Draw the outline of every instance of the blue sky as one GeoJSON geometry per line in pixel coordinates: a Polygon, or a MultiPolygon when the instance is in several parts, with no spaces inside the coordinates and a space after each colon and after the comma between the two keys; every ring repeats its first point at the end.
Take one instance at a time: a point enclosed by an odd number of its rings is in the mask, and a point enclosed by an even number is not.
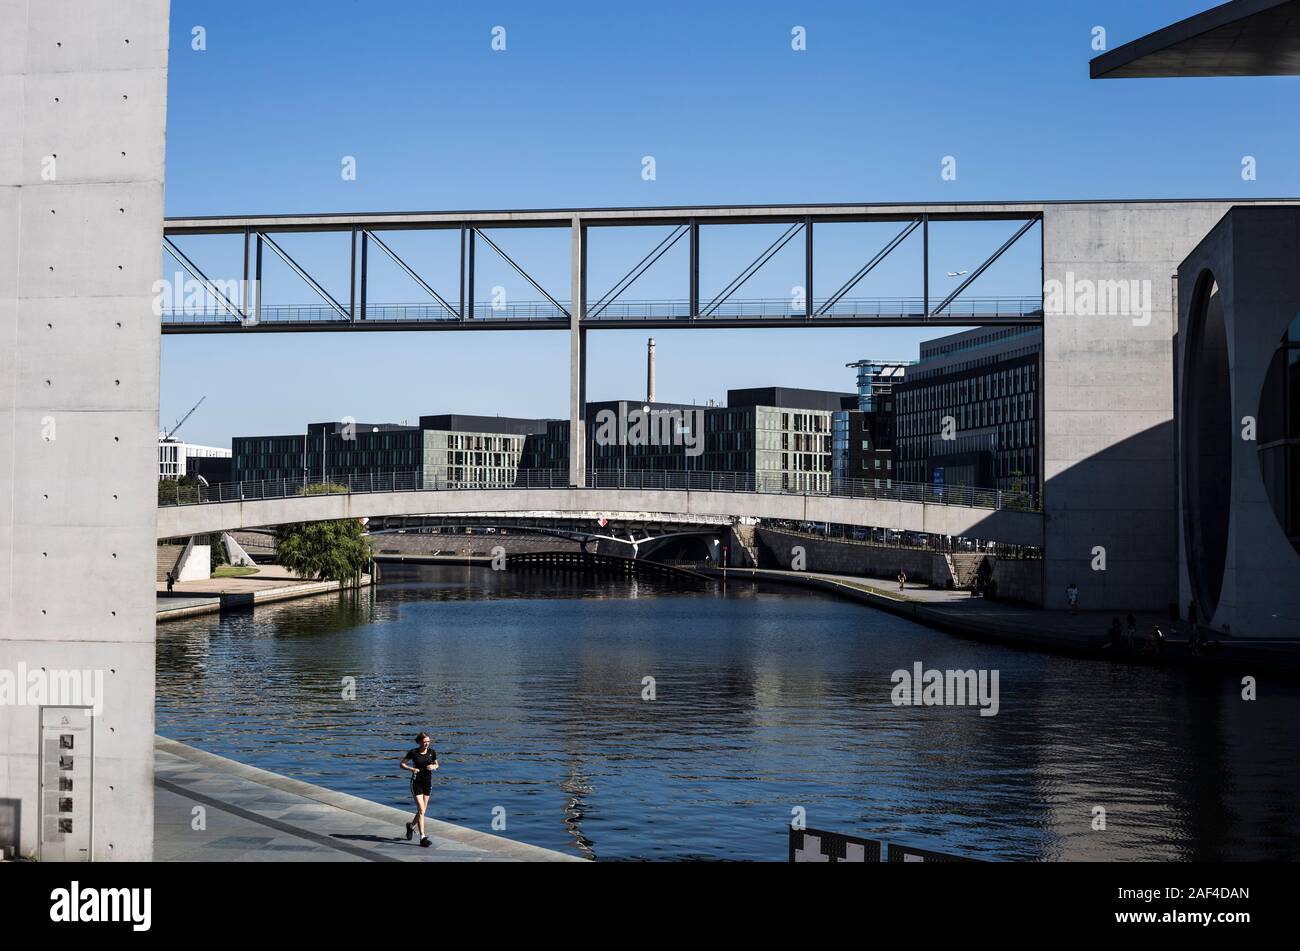
{"type": "MultiPolygon", "coordinates": [[[[1294,79],[1090,81],[1092,29],[1103,26],[1111,47],[1214,5],[1208,0],[1121,2],[845,2],[571,3],[296,2],[172,0],[166,208],[175,215],[749,203],[1189,197],[1273,197],[1300,194],[1297,132],[1294,79]],[[1241,180],[1243,155],[1257,158],[1258,180],[1241,180]],[[957,158],[957,180],[940,179],[944,155],[957,158]],[[790,49],[794,26],[806,28],[807,51],[790,49]],[[356,157],[356,180],[340,176],[343,156],[356,157]],[[490,48],[495,26],[505,27],[506,51],[490,48]],[[656,180],[641,178],[645,155],[655,158],[656,180]],[[195,26],[205,30],[206,50],[191,49],[195,26]]],[[[166,428],[204,394],[209,397],[180,435],[223,446],[236,434],[299,431],[308,419],[395,421],[438,411],[560,416],[567,409],[568,351],[564,333],[378,334],[171,336],[163,341],[161,423],[166,428]]],[[[927,332],[905,330],[656,332],[661,400],[722,399],[727,388],[767,384],[852,389],[853,375],[842,364],[858,357],[910,358],[927,332]]],[[[590,334],[589,393],[593,399],[641,397],[645,333],[590,334]]],[[[498,239],[558,297],[567,298],[567,234],[503,232],[498,239]]],[[[884,241],[881,230],[856,226],[818,234],[820,290],[837,285],[884,241]]],[[[973,225],[935,236],[931,276],[942,291],[945,271],[973,267],[1011,231],[973,225]]],[[[705,239],[705,293],[722,284],[776,235],[759,227],[705,239]]],[[[593,248],[591,290],[596,296],[663,235],[646,228],[593,248]]],[[[439,289],[453,294],[456,264],[437,236],[406,236],[397,249],[439,289]]],[[[1016,250],[971,288],[979,296],[1036,292],[1037,258],[1016,250]]],[[[287,246],[332,289],[346,287],[346,245],[312,237],[287,246]]],[[[746,297],[786,297],[801,277],[801,249],[791,246],[742,292],[746,297]]],[[[633,299],[681,296],[684,242],[627,295],[633,299]]],[[[237,244],[206,238],[185,246],[212,277],[237,277],[237,244]]],[[[907,295],[917,272],[912,249],[900,248],[899,260],[861,296],[907,295]]],[[[372,300],[415,302],[423,296],[399,274],[376,265],[372,300]]],[[[484,253],[479,289],[501,284],[516,301],[538,296],[484,253]]],[[[268,271],[266,301],[310,304],[312,292],[268,271]]]]}

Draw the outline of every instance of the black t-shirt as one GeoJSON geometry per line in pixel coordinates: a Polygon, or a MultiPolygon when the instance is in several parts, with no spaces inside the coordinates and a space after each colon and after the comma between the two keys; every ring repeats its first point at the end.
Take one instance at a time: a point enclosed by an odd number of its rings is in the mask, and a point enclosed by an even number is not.
{"type": "Polygon", "coordinates": [[[424,753],[418,748],[411,749],[406,755],[406,759],[410,761],[420,772],[416,775],[428,776],[427,766],[437,761],[437,755],[435,750],[431,747],[424,753]]]}

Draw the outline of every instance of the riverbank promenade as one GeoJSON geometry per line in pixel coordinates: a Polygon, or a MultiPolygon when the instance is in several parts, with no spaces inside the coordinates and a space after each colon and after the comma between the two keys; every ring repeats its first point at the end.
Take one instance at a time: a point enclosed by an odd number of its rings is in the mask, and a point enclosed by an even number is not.
{"type": "Polygon", "coordinates": [[[487,861],[548,862],[584,862],[580,858],[428,818],[425,827],[432,844],[428,849],[404,838],[403,827],[413,813],[245,765],[163,737],[155,737],[155,861],[246,862],[483,862],[487,861]]]}
{"type": "Polygon", "coordinates": [[[894,579],[772,569],[732,568],[724,570],[705,568],[702,573],[729,581],[765,581],[828,591],[962,637],[1058,652],[1133,663],[1162,663],[1212,667],[1250,666],[1300,672],[1300,640],[1220,638],[1216,647],[1194,656],[1187,640],[1184,622],[1173,626],[1165,614],[1145,612],[1135,614],[1138,635],[1137,648],[1114,650],[1107,646],[1109,625],[1115,616],[1124,624],[1127,612],[1054,610],[972,596],[967,592],[910,585],[902,590],[894,579]],[[1156,624],[1168,635],[1164,648],[1154,657],[1140,648],[1156,624]]]}
{"type": "MultiPolygon", "coordinates": [[[[172,592],[167,592],[165,581],[156,584],[157,621],[165,621],[200,614],[217,613],[224,609],[240,608],[338,591],[343,587],[338,581],[314,581],[302,578],[282,566],[271,564],[258,566],[254,573],[240,576],[218,577],[176,583],[172,592]]],[[[362,587],[370,585],[370,574],[362,574],[361,582],[362,587]]]]}

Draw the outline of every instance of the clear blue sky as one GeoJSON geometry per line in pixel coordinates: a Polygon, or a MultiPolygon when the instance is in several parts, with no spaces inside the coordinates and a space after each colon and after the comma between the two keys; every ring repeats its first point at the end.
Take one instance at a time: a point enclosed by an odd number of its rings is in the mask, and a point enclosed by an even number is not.
{"type": "MultiPolygon", "coordinates": [[[[818,2],[496,3],[449,5],[422,0],[281,2],[172,0],[166,203],[168,215],[748,203],[1188,197],[1274,197],[1300,194],[1297,107],[1295,79],[1089,81],[1092,29],[1103,26],[1111,47],[1214,5],[1210,0],[818,2]],[[1243,155],[1257,157],[1258,181],[1241,180],[1243,155]],[[944,155],[957,157],[957,181],[939,176],[944,155]],[[794,26],[806,27],[807,51],[790,49],[794,26]],[[506,51],[490,49],[494,26],[506,28],[506,51]],[[340,176],[344,155],[356,158],[356,181],[340,176]],[[206,29],[206,51],[190,48],[195,25],[206,29]],[[641,179],[645,155],[656,160],[656,180],[641,179]]],[[[308,420],[396,421],[438,411],[558,417],[567,411],[567,337],[564,333],[206,335],[163,338],[161,424],[166,428],[204,393],[209,397],[180,435],[192,441],[228,446],[231,435],[299,431],[308,420]]],[[[657,332],[661,400],[722,399],[727,388],[769,384],[852,389],[847,361],[864,356],[911,358],[925,333],[903,330],[657,332]]],[[[594,400],[642,396],[644,332],[590,334],[589,393],[594,400]]],[[[567,234],[504,232],[501,243],[561,299],[567,298],[567,234]]],[[[838,284],[882,243],[882,232],[863,227],[818,233],[820,290],[838,284]]],[[[976,264],[1011,231],[980,226],[936,236],[932,278],[976,264]]],[[[705,243],[706,294],[726,280],[775,236],[760,228],[705,243]]],[[[592,292],[598,295],[662,234],[646,230],[592,249],[592,292]]],[[[407,236],[397,249],[446,294],[455,293],[455,259],[437,236],[407,236]]],[[[285,242],[332,289],[346,297],[346,244],[315,237],[285,242]]],[[[1036,257],[1013,253],[970,290],[977,296],[1036,292],[1036,257]]],[[[801,279],[801,249],[791,246],[740,296],[784,298],[801,279]]],[[[185,246],[212,277],[238,277],[238,242],[204,238],[185,246]]],[[[684,264],[680,245],[628,297],[678,297],[684,264]]],[[[903,253],[861,296],[909,295],[910,259],[903,253]]],[[[373,299],[419,302],[419,289],[375,264],[373,299]]],[[[538,296],[483,254],[479,289],[501,283],[516,301],[538,296]]],[[[312,293],[267,269],[266,301],[310,304],[312,293]]]]}

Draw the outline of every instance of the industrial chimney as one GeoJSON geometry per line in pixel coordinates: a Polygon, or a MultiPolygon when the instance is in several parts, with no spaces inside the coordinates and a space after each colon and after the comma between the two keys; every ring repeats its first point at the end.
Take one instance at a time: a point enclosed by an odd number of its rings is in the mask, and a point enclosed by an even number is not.
{"type": "Polygon", "coordinates": [[[649,338],[647,348],[647,404],[655,404],[655,342],[653,338],[649,338]]]}

